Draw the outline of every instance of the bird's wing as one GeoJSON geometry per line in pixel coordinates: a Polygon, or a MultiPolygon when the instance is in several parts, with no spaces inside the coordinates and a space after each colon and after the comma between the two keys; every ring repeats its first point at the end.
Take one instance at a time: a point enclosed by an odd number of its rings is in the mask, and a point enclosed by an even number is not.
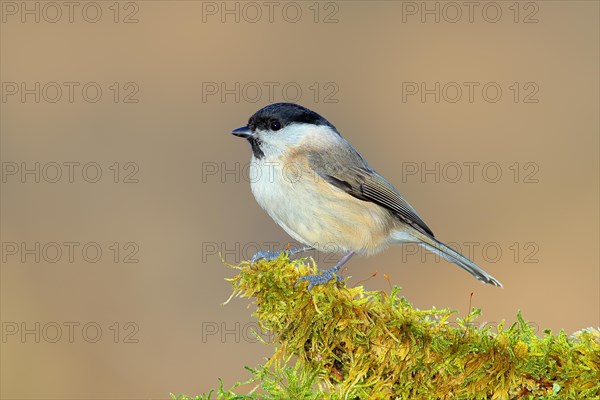
{"type": "Polygon", "coordinates": [[[344,151],[328,152],[311,152],[309,159],[310,166],[317,174],[330,184],[361,200],[375,203],[389,210],[403,221],[418,230],[434,238],[433,232],[418,215],[414,208],[405,200],[391,184],[369,166],[363,158],[349,146],[344,151]]]}

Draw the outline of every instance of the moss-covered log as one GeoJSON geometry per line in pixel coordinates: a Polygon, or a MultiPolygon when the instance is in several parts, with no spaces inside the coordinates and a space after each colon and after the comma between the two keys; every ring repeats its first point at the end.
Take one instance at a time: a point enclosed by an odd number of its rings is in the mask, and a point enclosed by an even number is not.
{"type": "MultiPolygon", "coordinates": [[[[254,314],[265,331],[274,334],[274,354],[264,368],[255,371],[255,380],[262,394],[258,398],[275,398],[302,394],[301,398],[370,399],[389,398],[414,399],[598,399],[600,395],[600,340],[597,329],[583,331],[570,338],[563,331],[555,335],[547,331],[539,337],[519,314],[517,322],[508,328],[503,326],[479,328],[474,322],[480,310],[474,310],[465,318],[452,318],[454,313],[449,310],[417,310],[395,288],[389,293],[364,291],[361,286],[349,288],[343,283],[331,282],[306,291],[306,282],[298,281],[299,276],[316,273],[316,265],[290,261],[283,256],[274,261],[260,261],[252,265],[245,262],[235,267],[240,273],[231,279],[234,295],[254,299],[256,310],[254,314]],[[295,363],[293,370],[281,366],[289,364],[292,355],[295,363]]],[[[233,397],[233,392],[221,390],[219,398],[233,397]]]]}

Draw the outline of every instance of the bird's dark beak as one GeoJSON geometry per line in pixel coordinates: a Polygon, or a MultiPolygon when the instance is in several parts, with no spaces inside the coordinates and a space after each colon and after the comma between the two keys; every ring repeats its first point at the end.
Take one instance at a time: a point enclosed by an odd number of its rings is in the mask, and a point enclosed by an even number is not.
{"type": "Polygon", "coordinates": [[[254,134],[251,129],[247,126],[244,126],[233,130],[231,133],[236,136],[244,138],[248,138],[254,136],[254,134]]]}

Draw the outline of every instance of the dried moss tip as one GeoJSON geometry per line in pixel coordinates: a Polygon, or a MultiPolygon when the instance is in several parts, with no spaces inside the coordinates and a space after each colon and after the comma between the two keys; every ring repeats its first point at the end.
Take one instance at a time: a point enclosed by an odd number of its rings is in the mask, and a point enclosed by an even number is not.
{"type": "MultiPolygon", "coordinates": [[[[493,331],[491,327],[480,329],[473,324],[480,311],[475,309],[466,318],[451,320],[452,310],[417,310],[395,288],[389,293],[364,291],[361,286],[349,288],[342,283],[332,282],[314,287],[309,294],[303,281],[298,282],[299,276],[317,273],[315,264],[306,265],[304,260],[292,262],[283,255],[274,261],[260,261],[251,265],[246,262],[234,267],[240,272],[232,280],[233,296],[252,298],[256,306],[255,315],[263,329],[276,335],[275,352],[256,379],[264,379],[267,369],[273,374],[286,373],[291,356],[297,356],[294,367],[310,378],[306,384],[321,398],[344,399],[398,398],[403,399],[598,399],[600,395],[600,337],[596,329],[582,331],[570,338],[562,332],[556,335],[546,332],[543,337],[536,336],[532,327],[519,315],[516,323],[506,329],[500,324],[493,331]]],[[[271,398],[263,385],[265,393],[259,398],[271,398]]]]}

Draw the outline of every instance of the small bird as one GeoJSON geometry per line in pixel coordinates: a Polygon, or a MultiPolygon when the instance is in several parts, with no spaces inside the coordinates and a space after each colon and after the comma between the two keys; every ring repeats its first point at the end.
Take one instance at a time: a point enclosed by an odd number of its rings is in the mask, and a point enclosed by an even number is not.
{"type": "MultiPolygon", "coordinates": [[[[308,289],[337,277],[340,269],[353,255],[372,255],[394,244],[415,243],[458,265],[482,282],[501,287],[501,283],[466,257],[436,239],[432,231],[419,216],[415,210],[388,181],[371,168],[350,143],[343,138],[333,124],[315,112],[294,103],[273,103],[259,110],[251,116],[246,126],[232,130],[233,135],[247,139],[253,152],[250,167],[252,192],[259,205],[292,237],[307,247],[288,250],[289,255],[311,249],[327,252],[344,252],[343,256],[335,266],[318,274],[299,278],[309,282],[308,289]]],[[[274,260],[280,253],[260,251],[253,257],[252,262],[262,258],[274,260]]]]}

